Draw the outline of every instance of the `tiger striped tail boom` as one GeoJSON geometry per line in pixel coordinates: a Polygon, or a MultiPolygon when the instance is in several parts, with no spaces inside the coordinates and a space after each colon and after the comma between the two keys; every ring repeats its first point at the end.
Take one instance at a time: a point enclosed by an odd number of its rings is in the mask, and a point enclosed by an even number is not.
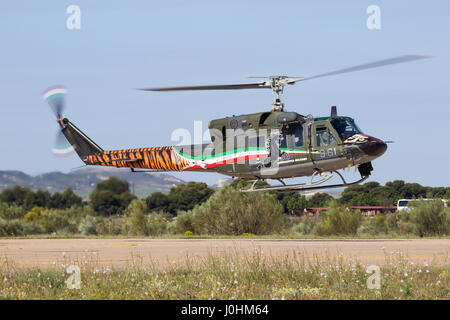
{"type": "Polygon", "coordinates": [[[121,167],[127,167],[135,169],[146,169],[166,171],[180,171],[189,166],[189,162],[184,159],[176,153],[172,147],[168,146],[169,147],[157,147],[133,149],[129,149],[109,151],[105,151],[99,154],[88,155],[84,160],[85,164],[90,165],[110,166],[121,167]]]}
{"type": "Polygon", "coordinates": [[[105,151],[94,142],[71,122],[66,117],[63,121],[64,126],[62,130],[63,134],[75,150],[85,165],[113,166],[114,167],[126,167],[134,169],[147,169],[161,171],[181,171],[190,165],[189,160],[182,157],[171,146],[165,147],[158,147],[105,151]]]}

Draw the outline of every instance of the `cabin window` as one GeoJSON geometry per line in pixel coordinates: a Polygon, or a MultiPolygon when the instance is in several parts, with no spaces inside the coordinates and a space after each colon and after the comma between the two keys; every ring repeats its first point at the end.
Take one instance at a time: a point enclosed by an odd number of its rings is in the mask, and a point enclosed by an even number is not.
{"type": "Polygon", "coordinates": [[[319,125],[317,126],[316,127],[316,143],[318,147],[330,145],[335,144],[337,144],[337,142],[331,131],[327,126],[323,125],[319,125]]]}
{"type": "Polygon", "coordinates": [[[282,132],[280,146],[280,148],[290,148],[301,147],[304,145],[303,136],[303,129],[302,125],[298,124],[290,124],[283,127],[282,132]]]}
{"type": "Polygon", "coordinates": [[[294,138],[294,143],[296,147],[300,147],[304,145],[303,138],[303,127],[302,125],[298,125],[295,127],[294,138]]]}

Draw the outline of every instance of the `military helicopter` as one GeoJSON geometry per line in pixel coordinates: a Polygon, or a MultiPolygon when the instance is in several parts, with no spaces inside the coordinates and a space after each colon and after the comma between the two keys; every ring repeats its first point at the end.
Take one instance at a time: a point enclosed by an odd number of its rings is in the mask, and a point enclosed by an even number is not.
{"type": "Polygon", "coordinates": [[[139,89],[147,91],[214,90],[255,89],[268,89],[273,91],[274,100],[270,111],[227,117],[210,121],[208,126],[211,138],[211,144],[182,145],[105,151],[101,148],[71,122],[62,116],[67,90],[61,86],[51,87],[44,91],[43,96],[55,113],[60,129],[55,153],[61,155],[74,150],[86,165],[122,167],[128,167],[134,172],[178,171],[214,172],[233,177],[238,177],[254,182],[249,188],[240,190],[246,192],[270,190],[283,191],[301,191],[341,187],[361,183],[369,177],[373,168],[371,162],[382,155],[386,151],[388,142],[365,134],[351,117],[338,115],[336,106],[332,106],[330,115],[322,117],[306,116],[293,111],[285,111],[285,107],[280,98],[284,88],[302,81],[427,58],[423,55],[405,55],[308,77],[290,77],[281,75],[249,78],[263,78],[258,82],[238,84],[151,88],[139,89]],[[355,165],[361,176],[359,180],[348,183],[338,170],[348,168],[355,165]],[[267,179],[279,180],[280,184],[268,187],[256,187],[256,182],[267,179]],[[285,178],[306,177],[310,179],[300,184],[285,184],[285,178]],[[343,181],[338,184],[323,184],[336,175],[343,181]],[[62,148],[62,141],[69,145],[62,148]]]}

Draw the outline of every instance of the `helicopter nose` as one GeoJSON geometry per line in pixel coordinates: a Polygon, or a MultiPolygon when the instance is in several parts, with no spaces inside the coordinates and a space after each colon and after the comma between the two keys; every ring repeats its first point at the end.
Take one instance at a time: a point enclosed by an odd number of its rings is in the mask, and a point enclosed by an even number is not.
{"type": "Polygon", "coordinates": [[[369,137],[369,140],[361,146],[360,147],[361,149],[366,155],[374,157],[378,157],[385,153],[387,149],[387,144],[383,141],[379,139],[373,137],[369,137]]]}

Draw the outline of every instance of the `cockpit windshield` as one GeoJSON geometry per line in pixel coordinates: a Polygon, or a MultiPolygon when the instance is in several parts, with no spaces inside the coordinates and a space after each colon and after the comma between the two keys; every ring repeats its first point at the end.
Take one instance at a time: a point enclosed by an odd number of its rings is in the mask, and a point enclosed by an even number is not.
{"type": "Polygon", "coordinates": [[[355,134],[358,134],[363,133],[355,123],[353,119],[349,118],[338,118],[340,119],[335,119],[331,121],[331,123],[334,128],[339,135],[342,140],[343,141],[347,139],[355,134]]]}

